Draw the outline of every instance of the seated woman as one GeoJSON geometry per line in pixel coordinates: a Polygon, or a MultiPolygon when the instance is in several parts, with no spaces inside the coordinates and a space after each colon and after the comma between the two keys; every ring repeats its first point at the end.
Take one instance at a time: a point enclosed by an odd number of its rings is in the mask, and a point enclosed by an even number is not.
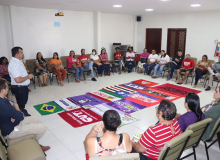
{"type": "Polygon", "coordinates": [[[203,55],[202,57],[202,61],[201,59],[196,66],[195,74],[196,74],[195,80],[195,84],[194,84],[193,88],[196,88],[198,82],[201,77],[207,73],[208,70],[209,69],[207,68],[212,66],[210,62],[209,63],[207,55],[203,55]]]}
{"type": "Polygon", "coordinates": [[[123,61],[123,57],[121,51],[120,53],[120,48],[118,47],[115,48],[116,52],[114,54],[114,59],[115,63],[118,63],[119,65],[119,70],[120,68],[119,73],[120,74],[121,74],[122,68],[123,66],[124,70],[128,71],[126,70],[128,70],[125,66],[123,61]]]}
{"type": "Polygon", "coordinates": [[[101,60],[99,56],[98,56],[95,49],[92,50],[92,55],[90,55],[90,60],[93,61],[93,67],[96,67],[98,71],[98,75],[101,76],[102,76],[102,74],[104,70],[104,66],[101,62],[100,64],[101,60]]]}
{"type": "Polygon", "coordinates": [[[47,82],[47,77],[49,73],[48,69],[47,64],[41,53],[42,52],[38,52],[36,56],[35,65],[36,65],[35,70],[35,71],[41,82],[42,87],[47,86],[46,80],[47,82]]]}
{"type": "Polygon", "coordinates": [[[148,58],[150,54],[148,53],[146,48],[142,51],[145,51],[141,54],[141,58],[140,56],[141,60],[138,62],[138,66],[139,70],[138,73],[142,73],[144,70],[143,64],[144,65],[146,63],[147,63],[148,58]],[[145,61],[140,61],[143,60],[145,61]]]}
{"type": "Polygon", "coordinates": [[[154,72],[154,76],[153,74],[152,78],[158,78],[162,72],[164,68],[168,67],[168,65],[170,62],[170,57],[166,54],[164,50],[162,50],[161,53],[160,57],[159,55],[157,61],[157,65],[155,67],[154,72]],[[157,70],[159,69],[159,71],[157,70]],[[157,72],[158,71],[158,74],[157,72]]]}
{"type": "Polygon", "coordinates": [[[188,126],[199,121],[203,120],[205,117],[204,113],[201,111],[200,106],[200,100],[198,95],[194,93],[188,93],[186,96],[185,100],[185,104],[184,104],[187,111],[185,114],[181,115],[182,114],[177,114],[176,118],[179,123],[180,127],[182,132],[184,132],[188,126]]]}
{"type": "MultiPolygon", "coordinates": [[[[213,97],[215,100],[209,104],[208,104],[203,107],[202,106],[202,111],[205,115],[205,119],[210,118],[213,120],[208,127],[205,133],[202,138],[204,140],[208,140],[210,137],[210,135],[216,122],[220,116],[220,87],[218,87],[214,93],[214,96],[213,97]]],[[[218,138],[220,138],[219,136],[218,138]]]]}
{"type": "Polygon", "coordinates": [[[106,53],[105,49],[102,49],[101,52],[100,57],[102,64],[103,66],[104,64],[104,69],[105,75],[111,76],[110,75],[110,63],[106,62],[108,61],[108,57],[106,53]]]}
{"type": "Polygon", "coordinates": [[[1,57],[0,60],[0,78],[2,78],[9,82],[11,82],[11,79],[9,75],[8,68],[8,59],[5,57],[1,57]]]}
{"type": "Polygon", "coordinates": [[[81,65],[80,61],[76,56],[74,51],[72,50],[71,50],[67,59],[68,63],[68,69],[70,70],[74,70],[76,74],[76,79],[77,83],[81,83],[79,82],[84,80],[83,79],[82,77],[84,69],[83,68],[81,65]],[[79,73],[80,71],[80,75],[79,77],[79,73]]]}
{"type": "Polygon", "coordinates": [[[63,86],[63,82],[65,79],[65,77],[67,73],[62,64],[62,61],[60,60],[57,52],[56,51],[53,55],[53,59],[51,59],[50,64],[52,67],[52,71],[56,73],[57,73],[59,81],[60,81],[61,86],[63,86]],[[61,78],[61,74],[62,72],[62,76],[61,78]]]}
{"type": "Polygon", "coordinates": [[[131,152],[132,148],[132,147],[129,135],[125,133],[120,134],[116,134],[116,129],[120,126],[121,122],[120,116],[117,111],[113,110],[109,110],[104,113],[102,120],[103,120],[102,125],[95,125],[86,137],[84,144],[86,153],[88,154],[87,159],[89,159],[89,157],[96,157],[114,155],[121,154],[125,154],[131,152]],[[98,137],[99,132],[100,133],[104,134],[100,137],[98,137]]]}
{"type": "Polygon", "coordinates": [[[140,153],[140,160],[152,160],[157,159],[161,150],[165,144],[165,143],[169,141],[175,137],[181,134],[181,130],[178,122],[175,118],[176,114],[176,107],[174,103],[170,101],[164,100],[162,100],[159,105],[156,109],[156,115],[159,121],[159,124],[158,124],[153,127],[149,127],[142,136],[138,143],[135,143],[133,138],[132,144],[132,148],[133,148],[132,152],[136,152],[140,153]]]}

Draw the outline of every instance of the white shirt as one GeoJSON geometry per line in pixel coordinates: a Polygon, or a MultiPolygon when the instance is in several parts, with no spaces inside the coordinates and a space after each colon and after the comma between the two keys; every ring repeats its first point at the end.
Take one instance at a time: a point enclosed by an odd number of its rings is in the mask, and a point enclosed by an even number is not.
{"type": "Polygon", "coordinates": [[[90,55],[90,59],[97,60],[99,59],[99,56],[97,55],[90,55]]]}
{"type": "Polygon", "coordinates": [[[152,55],[154,54],[150,54],[150,56],[148,58],[151,64],[152,63],[154,62],[158,59],[158,55],[156,54],[152,55]]]}
{"type": "Polygon", "coordinates": [[[161,54],[158,58],[158,61],[162,64],[169,62],[170,62],[170,58],[167,54],[165,57],[161,57],[161,54]]]}
{"type": "Polygon", "coordinates": [[[17,59],[17,58],[12,57],[11,61],[9,63],[8,69],[10,77],[11,77],[11,84],[14,85],[19,85],[28,86],[30,83],[30,79],[28,79],[25,81],[21,83],[16,83],[14,79],[14,78],[21,77],[26,77],[28,74],[26,69],[22,61],[22,60],[17,59]]]}

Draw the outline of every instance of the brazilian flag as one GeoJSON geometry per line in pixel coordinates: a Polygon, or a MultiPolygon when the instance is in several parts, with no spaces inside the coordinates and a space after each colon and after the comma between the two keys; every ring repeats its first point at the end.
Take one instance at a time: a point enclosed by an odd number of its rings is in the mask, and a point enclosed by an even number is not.
{"type": "Polygon", "coordinates": [[[49,103],[38,104],[40,105],[35,105],[34,108],[42,115],[48,115],[59,112],[64,111],[64,109],[60,107],[60,106],[53,102],[47,102],[49,103]]]}
{"type": "Polygon", "coordinates": [[[120,95],[114,94],[116,93],[109,92],[105,90],[102,89],[100,90],[99,91],[112,95],[112,96],[117,97],[122,99],[126,98],[120,95]]]}

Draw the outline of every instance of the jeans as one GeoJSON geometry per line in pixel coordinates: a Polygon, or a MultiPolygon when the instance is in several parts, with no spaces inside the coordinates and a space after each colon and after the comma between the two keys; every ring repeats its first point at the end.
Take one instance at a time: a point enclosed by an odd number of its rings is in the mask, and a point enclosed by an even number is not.
{"type": "Polygon", "coordinates": [[[160,67],[160,64],[157,64],[155,67],[154,71],[154,75],[157,75],[159,77],[165,67],[169,66],[167,65],[161,65],[160,67]],[[159,69],[159,71],[157,70],[159,69]],[[158,71],[158,74],[157,72],[158,71]]]}
{"type": "Polygon", "coordinates": [[[133,71],[132,70],[135,66],[135,61],[126,61],[126,65],[129,71],[133,71]],[[132,65],[128,65],[131,63],[132,63],[132,65]]]}
{"type": "Polygon", "coordinates": [[[1,77],[7,80],[5,81],[11,82],[11,80],[10,76],[3,75],[5,76],[1,77]]]}
{"type": "Polygon", "coordinates": [[[71,69],[70,67],[69,70],[74,70],[76,73],[76,80],[79,80],[80,77],[81,80],[83,73],[83,68],[82,67],[76,68],[75,69],[72,65],[71,69]],[[79,77],[79,72],[80,72],[80,76],[79,77]]]}
{"type": "Polygon", "coordinates": [[[94,78],[93,67],[93,61],[91,61],[84,66],[83,67],[84,70],[91,70],[91,78],[94,78]]]}
{"type": "Polygon", "coordinates": [[[124,64],[122,60],[116,60],[115,63],[119,63],[119,67],[120,71],[122,70],[122,66],[124,66],[124,64]]]}
{"type": "Polygon", "coordinates": [[[110,64],[102,64],[104,67],[104,72],[106,73],[110,73],[110,64]]]}
{"type": "Polygon", "coordinates": [[[147,66],[150,64],[147,63],[142,66],[145,68],[145,69],[148,75],[150,75],[151,72],[154,67],[155,67],[156,63],[151,64],[149,70],[148,70],[147,66]]]}
{"type": "Polygon", "coordinates": [[[99,65],[101,66],[97,65],[99,64],[93,63],[93,67],[96,67],[98,71],[98,74],[101,75],[102,75],[102,74],[104,70],[104,65],[99,65]]]}
{"type": "Polygon", "coordinates": [[[196,69],[195,71],[196,75],[195,80],[195,84],[196,86],[198,82],[201,77],[207,73],[207,71],[203,71],[203,73],[200,69],[196,69]]]}
{"type": "Polygon", "coordinates": [[[170,72],[170,78],[172,78],[174,70],[177,69],[181,68],[180,67],[180,66],[173,64],[175,63],[170,62],[171,69],[170,72]]]}

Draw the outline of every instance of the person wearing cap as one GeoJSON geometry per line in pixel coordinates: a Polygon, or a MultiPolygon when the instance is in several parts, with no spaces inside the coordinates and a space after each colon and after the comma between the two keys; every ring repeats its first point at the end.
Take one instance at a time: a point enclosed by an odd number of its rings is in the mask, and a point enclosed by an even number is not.
{"type": "Polygon", "coordinates": [[[177,74],[178,80],[177,84],[182,84],[193,70],[195,66],[195,63],[193,59],[191,59],[190,54],[188,54],[184,57],[186,58],[183,60],[181,68],[177,70],[177,74]],[[181,82],[180,79],[180,74],[181,72],[185,72],[185,75],[183,79],[182,80],[181,82]]]}
{"type": "Polygon", "coordinates": [[[132,47],[128,47],[128,52],[126,54],[126,65],[128,68],[128,73],[131,73],[132,70],[135,66],[135,60],[134,62],[135,57],[135,53],[133,51],[132,47]],[[130,65],[131,62],[132,65],[130,65]]]}
{"type": "Polygon", "coordinates": [[[215,63],[211,66],[213,67],[208,67],[209,74],[210,74],[208,86],[205,90],[205,91],[209,91],[210,90],[212,85],[213,79],[214,77],[214,80],[218,80],[218,79],[220,76],[220,56],[218,62],[215,63]]]}
{"type": "Polygon", "coordinates": [[[125,70],[129,70],[125,67],[123,60],[123,57],[121,51],[120,53],[120,48],[118,47],[115,48],[116,52],[114,53],[114,57],[115,63],[119,63],[119,70],[120,68],[119,74],[121,74],[122,66],[125,70]]]}

